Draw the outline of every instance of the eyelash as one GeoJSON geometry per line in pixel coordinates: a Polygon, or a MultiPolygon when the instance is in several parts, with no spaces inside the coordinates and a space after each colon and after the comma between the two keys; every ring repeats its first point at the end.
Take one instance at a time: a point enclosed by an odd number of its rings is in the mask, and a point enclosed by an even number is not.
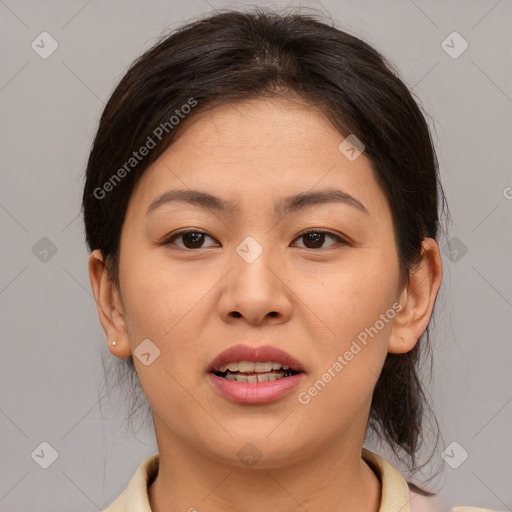
{"type": "MultiPolygon", "coordinates": [[[[338,235],[325,229],[318,228],[316,229],[311,229],[303,232],[298,235],[294,240],[298,240],[306,235],[313,233],[322,233],[327,235],[335,239],[339,244],[351,246],[350,242],[338,235]]],[[[162,242],[161,245],[174,245],[172,241],[182,236],[188,234],[194,233],[201,234],[205,235],[213,239],[210,235],[203,231],[195,229],[189,230],[183,230],[173,234],[162,242]]],[[[305,247],[300,248],[303,249],[307,249],[316,251],[323,250],[328,250],[332,248],[338,244],[333,244],[333,245],[323,249],[312,249],[305,247]]],[[[201,247],[193,249],[174,246],[178,249],[188,251],[196,251],[200,249],[205,249],[201,247]]],[[[206,247],[207,249],[211,247],[206,247]]]]}

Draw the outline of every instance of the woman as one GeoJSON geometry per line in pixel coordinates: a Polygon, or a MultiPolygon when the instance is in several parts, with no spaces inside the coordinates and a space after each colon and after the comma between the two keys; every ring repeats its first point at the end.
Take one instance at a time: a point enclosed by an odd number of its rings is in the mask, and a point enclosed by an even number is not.
{"type": "Polygon", "coordinates": [[[426,404],[417,369],[443,274],[437,238],[441,195],[436,156],[425,119],[414,99],[388,63],[365,42],[311,17],[256,11],[246,13],[227,10],[183,27],[141,56],[118,84],[103,113],[89,158],[83,201],[91,283],[110,351],[136,374],[150,405],[159,452],[142,463],[126,489],[106,511],[159,512],[166,510],[279,510],[410,511],[433,510],[431,494],[410,484],[381,455],[362,447],[368,430],[374,432],[398,454],[406,453],[414,470],[426,404]]]}

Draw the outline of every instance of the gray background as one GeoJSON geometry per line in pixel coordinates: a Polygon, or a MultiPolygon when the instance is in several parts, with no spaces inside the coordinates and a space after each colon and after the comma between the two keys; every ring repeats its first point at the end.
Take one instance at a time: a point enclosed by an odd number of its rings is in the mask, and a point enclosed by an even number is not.
{"type": "MultiPolygon", "coordinates": [[[[220,0],[30,1],[0,0],[0,36],[3,50],[0,77],[0,101],[2,157],[0,219],[2,233],[0,297],[2,316],[0,434],[0,511],[95,511],[106,507],[121,492],[142,460],[157,451],[151,428],[141,429],[136,436],[123,426],[122,396],[108,401],[99,389],[103,378],[100,353],[107,350],[90,289],[80,209],[82,178],[88,152],[103,105],[130,63],[165,31],[214,8],[239,5],[243,2],[224,3],[220,0]],[[59,43],[56,51],[44,60],[30,45],[45,30],[59,43]],[[59,453],[49,469],[42,469],[31,455],[45,441],[59,453]]],[[[448,236],[439,240],[442,246],[452,237],[451,253],[443,251],[445,279],[436,311],[434,378],[430,388],[444,437],[435,457],[444,470],[433,482],[451,506],[461,504],[512,510],[511,461],[512,388],[511,383],[511,241],[512,177],[510,172],[512,131],[511,51],[512,7],[510,0],[428,2],[419,0],[302,2],[301,6],[328,11],[337,25],[364,39],[390,58],[429,114],[440,161],[441,174],[453,220],[448,236]],[[470,44],[466,51],[454,59],[440,44],[455,30],[470,44]],[[441,456],[443,448],[453,442],[446,463],[441,456]],[[465,449],[469,456],[456,470],[452,467],[463,459],[465,449]]],[[[461,49],[460,41],[447,39],[454,52],[461,49]]],[[[296,6],[277,2],[270,5],[296,6]]]]}

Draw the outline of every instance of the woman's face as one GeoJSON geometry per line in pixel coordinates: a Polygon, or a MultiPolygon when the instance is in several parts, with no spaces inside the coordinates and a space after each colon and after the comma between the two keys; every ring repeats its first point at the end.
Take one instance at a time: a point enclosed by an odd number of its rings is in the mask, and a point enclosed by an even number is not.
{"type": "MultiPolygon", "coordinates": [[[[394,333],[395,314],[400,310],[399,268],[390,209],[365,154],[338,149],[344,137],[320,114],[304,104],[261,99],[222,106],[196,116],[169,149],[146,171],[130,199],[121,237],[119,274],[120,302],[126,334],[142,386],[152,406],[158,442],[188,446],[212,458],[237,465],[261,456],[259,468],[300,461],[337,442],[347,447],[364,439],[372,393],[394,333]],[[256,349],[267,345],[283,351],[299,362],[304,372],[279,379],[283,372],[271,372],[277,380],[260,383],[241,383],[211,374],[209,365],[222,352],[239,344],[256,349]],[[218,199],[202,202],[171,200],[169,193],[177,191],[206,193],[218,199]],[[231,209],[216,208],[220,203],[232,205],[231,209]]],[[[263,360],[281,360],[277,355],[262,354],[263,360]]]]}

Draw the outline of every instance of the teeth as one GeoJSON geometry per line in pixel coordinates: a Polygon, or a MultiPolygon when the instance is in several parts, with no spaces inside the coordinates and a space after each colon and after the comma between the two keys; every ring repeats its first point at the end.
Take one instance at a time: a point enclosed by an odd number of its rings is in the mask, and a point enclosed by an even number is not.
{"type": "Polygon", "coordinates": [[[279,370],[281,369],[286,370],[290,368],[289,366],[283,365],[279,362],[271,361],[261,362],[242,361],[238,362],[230,362],[226,364],[221,365],[219,369],[220,372],[223,373],[227,370],[234,372],[251,373],[255,372],[260,373],[265,373],[269,372],[273,370],[279,370]]]}
{"type": "Polygon", "coordinates": [[[225,377],[228,380],[244,383],[254,383],[270,381],[278,380],[285,377],[285,373],[277,373],[271,372],[267,373],[263,373],[259,375],[244,375],[239,373],[235,374],[228,372],[225,377]]]}
{"type": "Polygon", "coordinates": [[[220,368],[220,372],[224,372],[229,369],[231,371],[238,371],[238,362],[230,362],[230,363],[222,365],[220,368]]]}
{"type": "Polygon", "coordinates": [[[238,371],[241,372],[246,373],[250,373],[254,372],[255,363],[254,362],[246,361],[240,361],[238,364],[238,371]]]}
{"type": "Polygon", "coordinates": [[[273,363],[271,362],[256,362],[254,365],[254,372],[267,372],[272,371],[273,367],[273,363]]]}
{"type": "Polygon", "coordinates": [[[261,382],[272,381],[280,379],[284,377],[284,374],[269,373],[265,373],[267,374],[258,375],[258,382],[261,382]]]}

